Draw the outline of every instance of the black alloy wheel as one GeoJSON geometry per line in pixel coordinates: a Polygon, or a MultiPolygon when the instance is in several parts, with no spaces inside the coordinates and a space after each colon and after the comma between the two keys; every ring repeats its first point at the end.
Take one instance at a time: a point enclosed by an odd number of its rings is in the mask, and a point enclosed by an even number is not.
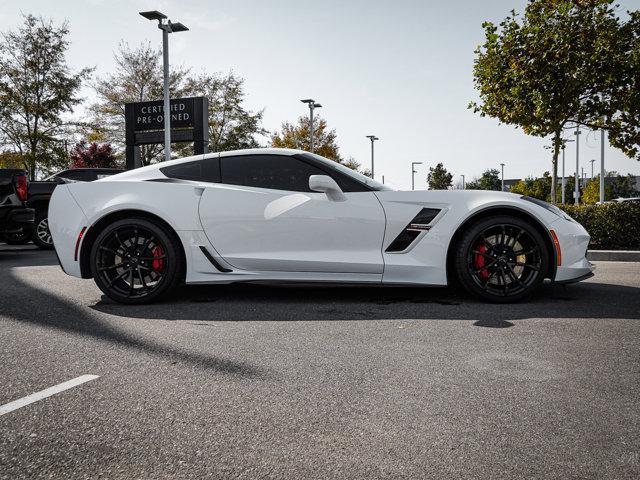
{"type": "Polygon", "coordinates": [[[467,290],[483,299],[503,303],[518,301],[532,294],[542,284],[548,269],[549,256],[544,242],[537,230],[527,222],[516,217],[501,216],[477,222],[466,231],[458,245],[456,259],[456,269],[458,277],[467,290]]]}
{"type": "Polygon", "coordinates": [[[177,237],[161,225],[143,218],[119,220],[105,228],[97,237],[91,251],[91,268],[94,279],[99,288],[112,299],[118,302],[128,304],[148,303],[173,289],[182,279],[184,261],[177,237]]]}

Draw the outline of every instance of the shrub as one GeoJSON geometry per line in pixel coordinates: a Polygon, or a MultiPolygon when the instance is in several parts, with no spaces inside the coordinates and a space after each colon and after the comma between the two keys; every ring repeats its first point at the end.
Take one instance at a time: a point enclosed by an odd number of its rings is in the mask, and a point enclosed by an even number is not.
{"type": "Polygon", "coordinates": [[[585,227],[591,237],[590,249],[640,249],[640,203],[634,202],[613,202],[599,205],[566,205],[561,207],[565,212],[585,227]]]}

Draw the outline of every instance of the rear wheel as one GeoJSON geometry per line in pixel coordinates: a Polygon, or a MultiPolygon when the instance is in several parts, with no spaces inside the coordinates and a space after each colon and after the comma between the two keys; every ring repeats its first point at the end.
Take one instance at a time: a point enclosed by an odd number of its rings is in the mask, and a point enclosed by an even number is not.
{"type": "Polygon", "coordinates": [[[91,250],[91,270],[96,284],[108,296],[119,303],[132,304],[149,303],[168,293],[180,283],[184,269],[184,261],[178,238],[163,225],[143,218],[132,218],[117,221],[105,228],[97,237],[91,250]]]}
{"type": "Polygon", "coordinates": [[[461,284],[471,293],[483,299],[491,301],[505,303],[518,301],[531,295],[537,290],[543,281],[548,269],[549,256],[543,239],[531,224],[518,218],[506,216],[499,216],[477,221],[468,228],[457,245],[455,261],[456,272],[461,284]]]}

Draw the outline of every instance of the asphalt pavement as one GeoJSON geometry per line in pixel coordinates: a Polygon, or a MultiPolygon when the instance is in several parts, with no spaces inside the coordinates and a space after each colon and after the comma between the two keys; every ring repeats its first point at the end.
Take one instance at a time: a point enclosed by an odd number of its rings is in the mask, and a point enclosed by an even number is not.
{"type": "Polygon", "coordinates": [[[0,478],[323,478],[640,478],[640,262],[597,262],[596,277],[568,287],[548,285],[531,301],[514,305],[483,304],[451,289],[332,287],[207,286],[185,287],[164,302],[148,306],[119,306],[101,294],[93,282],[64,275],[51,252],[0,245],[0,407],[86,374],[98,377],[0,415],[0,478]]]}

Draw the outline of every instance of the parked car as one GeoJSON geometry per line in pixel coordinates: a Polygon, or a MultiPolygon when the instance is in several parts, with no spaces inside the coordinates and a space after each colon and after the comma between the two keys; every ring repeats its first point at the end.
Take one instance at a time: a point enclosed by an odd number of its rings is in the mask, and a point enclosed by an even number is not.
{"type": "Polygon", "coordinates": [[[128,305],[161,299],[178,284],[221,284],[239,282],[325,282],[382,285],[444,286],[457,279],[471,294],[493,302],[516,302],[534,293],[546,277],[556,283],[576,282],[593,275],[586,253],[590,237],[584,228],[558,208],[543,201],[511,193],[464,190],[396,191],[335,162],[304,151],[281,149],[253,149],[195,156],[136,169],[92,184],[74,183],[58,186],[51,199],[49,224],[61,265],[66,274],[91,279],[111,299],[128,305]]]}
{"type": "Polygon", "coordinates": [[[98,179],[107,177],[121,172],[124,170],[107,168],[79,168],[77,169],[68,169],[57,173],[41,181],[34,181],[30,183],[27,202],[28,206],[35,209],[35,221],[32,229],[23,231],[21,235],[16,235],[11,239],[12,243],[24,243],[30,240],[39,247],[45,249],[52,248],[52,240],[48,226],[48,209],[51,196],[57,185],[72,181],[90,182],[98,179]]]}
{"type": "Polygon", "coordinates": [[[29,184],[26,170],[16,169],[0,169],[0,237],[4,240],[13,235],[32,228],[34,220],[34,208],[28,208],[26,203],[28,194],[28,188],[29,184]]]}

